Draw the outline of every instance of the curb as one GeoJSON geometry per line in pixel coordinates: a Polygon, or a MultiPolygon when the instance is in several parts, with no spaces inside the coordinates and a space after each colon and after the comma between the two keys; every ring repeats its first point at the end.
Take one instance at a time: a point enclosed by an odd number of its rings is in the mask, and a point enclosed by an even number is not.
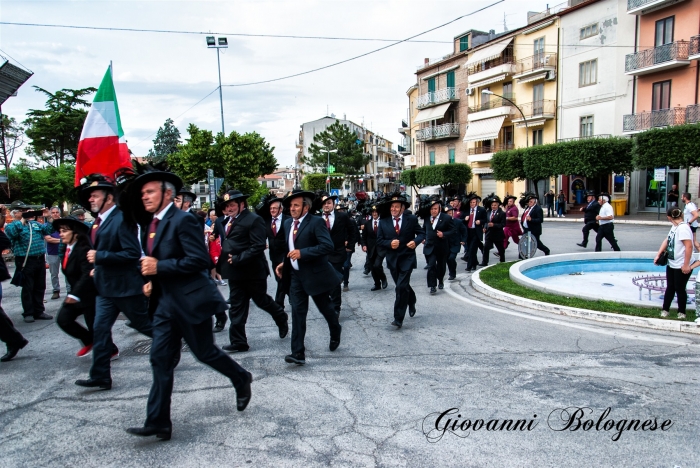
{"type": "Polygon", "coordinates": [[[503,292],[486,285],[480,278],[480,272],[490,267],[486,267],[472,274],[470,282],[475,289],[488,297],[521,306],[565,316],[607,323],[617,325],[633,326],[658,330],[688,333],[700,336],[700,325],[692,322],[684,322],[642,317],[631,316],[570,307],[528,299],[503,292]]]}
{"type": "MultiPolygon", "coordinates": [[[[620,219],[615,218],[614,223],[617,224],[641,225],[654,226],[667,226],[670,224],[666,221],[650,221],[642,220],[620,219]]],[[[566,223],[583,223],[583,218],[549,218],[545,217],[544,220],[545,222],[566,223]]]]}

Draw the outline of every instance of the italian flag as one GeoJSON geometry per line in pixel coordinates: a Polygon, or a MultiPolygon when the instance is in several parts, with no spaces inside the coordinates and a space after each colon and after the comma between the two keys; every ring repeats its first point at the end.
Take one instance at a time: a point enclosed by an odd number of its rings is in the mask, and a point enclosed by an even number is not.
{"type": "Polygon", "coordinates": [[[83,127],[77,153],[75,179],[75,186],[80,185],[80,179],[94,173],[98,173],[112,178],[118,169],[132,166],[129,152],[124,137],[110,66],[104,76],[89,111],[83,127]]]}

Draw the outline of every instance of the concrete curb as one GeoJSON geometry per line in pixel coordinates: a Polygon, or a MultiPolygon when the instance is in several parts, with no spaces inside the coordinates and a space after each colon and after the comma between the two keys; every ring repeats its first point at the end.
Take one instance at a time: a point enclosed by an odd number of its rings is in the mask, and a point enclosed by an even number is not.
{"type": "MultiPolygon", "coordinates": [[[[615,224],[644,225],[653,226],[666,226],[670,228],[669,222],[663,220],[659,221],[654,221],[626,219],[617,219],[617,217],[614,221],[615,224]]],[[[544,220],[545,222],[566,223],[583,223],[583,218],[549,218],[545,217],[544,220]]],[[[665,216],[665,213],[661,215],[665,216]]]]}
{"type": "Polygon", "coordinates": [[[485,284],[480,278],[480,272],[490,267],[486,267],[472,274],[470,281],[472,286],[481,293],[491,298],[521,306],[565,316],[590,320],[616,325],[633,326],[658,330],[689,333],[700,336],[700,325],[692,322],[684,322],[624,315],[570,307],[527,299],[497,290],[485,284]]]}

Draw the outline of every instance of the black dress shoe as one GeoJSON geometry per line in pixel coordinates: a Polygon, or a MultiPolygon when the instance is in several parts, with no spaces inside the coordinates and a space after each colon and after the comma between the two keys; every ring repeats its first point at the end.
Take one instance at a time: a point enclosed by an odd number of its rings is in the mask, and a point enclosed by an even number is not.
{"type": "Polygon", "coordinates": [[[429,265],[427,265],[423,268],[427,270],[428,268],[429,270],[429,265]]]}
{"type": "Polygon", "coordinates": [[[586,248],[587,246],[587,244],[581,243],[579,243],[575,244],[581,247],[586,248]]]}
{"type": "Polygon", "coordinates": [[[285,356],[284,360],[288,363],[293,363],[301,366],[305,364],[305,356],[302,354],[291,354],[286,356],[285,356]]]}
{"type": "Polygon", "coordinates": [[[443,284],[442,282],[438,284],[438,289],[443,290],[444,288],[444,282],[443,284]]]}
{"type": "Polygon", "coordinates": [[[339,331],[338,329],[337,335],[331,337],[329,348],[330,351],[334,351],[339,347],[341,336],[342,330],[342,326],[339,326],[339,331]]]}
{"type": "Polygon", "coordinates": [[[7,362],[13,359],[18,353],[18,352],[28,344],[28,340],[24,339],[23,342],[18,345],[14,345],[12,346],[8,345],[6,354],[0,358],[0,362],[7,362]]]}
{"type": "Polygon", "coordinates": [[[364,275],[368,275],[370,274],[370,270],[364,270],[363,273],[364,275]]]}
{"type": "Polygon", "coordinates": [[[430,287],[430,293],[431,295],[436,294],[437,291],[435,287],[430,287]]]}
{"type": "Polygon", "coordinates": [[[75,385],[83,387],[94,388],[98,388],[104,390],[110,390],[112,386],[112,382],[111,379],[103,380],[96,380],[91,378],[89,379],[80,379],[75,381],[75,385]]]}
{"type": "Polygon", "coordinates": [[[454,281],[456,278],[456,276],[452,275],[448,277],[448,281],[454,281]]]}
{"type": "Polygon", "coordinates": [[[382,289],[380,285],[377,285],[373,286],[370,290],[370,291],[374,291],[381,290],[382,289]]]}
{"type": "Polygon", "coordinates": [[[243,387],[239,390],[237,390],[237,399],[236,397],[237,405],[237,410],[241,411],[245,410],[250,401],[252,394],[251,387],[251,383],[253,380],[252,374],[248,373],[248,378],[246,382],[243,387]]]}
{"type": "Polygon", "coordinates": [[[130,434],[145,437],[147,437],[155,435],[158,439],[165,440],[170,440],[172,431],[171,428],[140,427],[133,427],[131,428],[127,428],[126,432],[130,434]]]}
{"type": "Polygon", "coordinates": [[[221,349],[229,353],[243,352],[247,352],[249,350],[249,346],[245,345],[234,345],[230,344],[222,347],[221,349]]]}
{"type": "Polygon", "coordinates": [[[390,324],[394,326],[396,326],[399,330],[402,326],[403,325],[395,320],[390,324]]]}
{"type": "Polygon", "coordinates": [[[385,279],[383,280],[382,281],[382,289],[386,289],[388,287],[388,283],[386,279],[385,279]]]}
{"type": "Polygon", "coordinates": [[[489,265],[487,264],[481,263],[477,265],[480,267],[485,267],[489,265]]]}
{"type": "Polygon", "coordinates": [[[213,331],[214,333],[218,333],[224,330],[225,326],[225,322],[217,321],[216,322],[213,331]]]}
{"type": "Polygon", "coordinates": [[[284,322],[282,322],[278,324],[279,334],[280,339],[282,339],[286,337],[289,331],[288,319],[288,315],[284,322]]]}
{"type": "Polygon", "coordinates": [[[33,316],[24,316],[23,320],[27,323],[33,323],[35,320],[33,316]]]}
{"type": "Polygon", "coordinates": [[[414,317],[416,313],[416,309],[415,305],[409,305],[408,312],[409,310],[409,317],[414,317]]]}
{"type": "Polygon", "coordinates": [[[35,320],[52,320],[53,318],[54,317],[45,313],[43,313],[38,316],[34,316],[35,320]]]}

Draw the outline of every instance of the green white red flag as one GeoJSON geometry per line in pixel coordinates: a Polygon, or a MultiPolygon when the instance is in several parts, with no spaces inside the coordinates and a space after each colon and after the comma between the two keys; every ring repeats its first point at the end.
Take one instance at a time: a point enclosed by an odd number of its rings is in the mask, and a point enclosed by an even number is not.
{"type": "Polygon", "coordinates": [[[118,169],[132,166],[131,160],[124,136],[110,66],[104,76],[89,111],[82,130],[76,161],[75,186],[80,185],[80,179],[94,173],[98,173],[112,178],[118,169]]]}

